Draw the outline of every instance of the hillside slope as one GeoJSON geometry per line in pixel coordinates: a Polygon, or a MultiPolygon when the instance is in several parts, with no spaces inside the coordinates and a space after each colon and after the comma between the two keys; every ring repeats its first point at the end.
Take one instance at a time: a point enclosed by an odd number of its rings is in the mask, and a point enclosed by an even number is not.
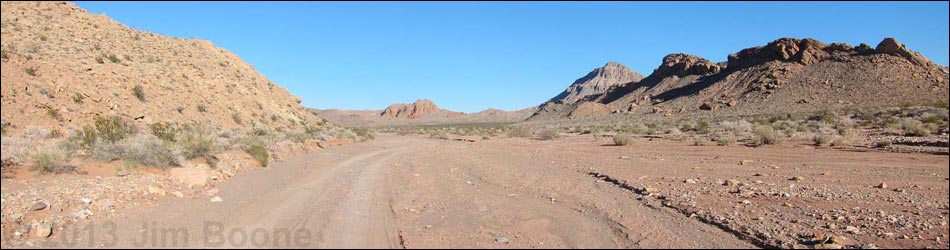
{"type": "Polygon", "coordinates": [[[117,116],[141,126],[159,122],[199,125],[212,128],[249,130],[253,129],[300,128],[302,124],[321,124],[323,120],[299,105],[301,100],[262,75],[236,55],[205,40],[175,38],[132,29],[103,15],[91,14],[69,2],[4,2],[2,7],[2,117],[10,126],[7,132],[18,132],[31,126],[72,130],[91,123],[98,116],[117,116]]]}

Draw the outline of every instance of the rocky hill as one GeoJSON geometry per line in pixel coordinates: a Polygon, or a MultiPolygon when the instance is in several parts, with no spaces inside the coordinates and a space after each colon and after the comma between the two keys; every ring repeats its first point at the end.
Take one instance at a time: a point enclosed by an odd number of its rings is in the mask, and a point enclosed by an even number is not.
{"type": "MultiPolygon", "coordinates": [[[[535,117],[544,117],[550,114],[556,116],[570,113],[570,111],[564,111],[564,109],[572,109],[587,97],[603,94],[611,88],[614,87],[622,86],[628,83],[641,81],[643,76],[621,64],[614,62],[609,62],[602,67],[596,68],[586,75],[576,80],[566,89],[561,93],[543,104],[539,105],[539,110],[531,116],[535,117]]],[[[582,116],[589,116],[590,114],[586,114],[582,116]]]]}
{"type": "MultiPolygon", "coordinates": [[[[948,100],[948,69],[935,64],[892,38],[885,39],[874,48],[864,43],[856,47],[843,43],[826,44],[813,39],[780,38],[764,46],[745,49],[729,56],[727,62],[715,63],[695,55],[679,54],[668,55],[653,73],[637,82],[615,87],[600,95],[590,96],[581,102],[593,102],[607,105],[611,113],[649,114],[700,113],[707,112],[736,115],[818,110],[832,108],[896,106],[906,104],[927,104],[948,100]]],[[[558,106],[534,115],[531,119],[567,118],[580,104],[558,106]]]]}
{"type": "Polygon", "coordinates": [[[2,7],[2,118],[10,126],[4,131],[17,133],[31,126],[38,126],[63,132],[91,124],[96,116],[118,116],[142,126],[159,122],[172,122],[180,124],[198,124],[212,128],[249,130],[253,129],[300,128],[302,124],[320,124],[323,120],[299,105],[301,100],[262,75],[236,55],[205,40],[175,38],[133,29],[103,15],[91,14],[69,2],[4,2],[2,7]]]}
{"type": "Polygon", "coordinates": [[[407,125],[430,124],[480,123],[515,122],[523,120],[535,112],[536,108],[529,108],[510,112],[496,109],[488,109],[475,113],[470,114],[442,109],[433,102],[426,99],[420,99],[413,103],[401,103],[393,104],[382,110],[349,110],[329,109],[325,110],[313,109],[315,113],[333,123],[349,126],[360,126],[407,125]]]}
{"type": "Polygon", "coordinates": [[[380,116],[387,118],[404,118],[411,119],[432,118],[455,118],[464,115],[463,113],[450,111],[439,108],[436,104],[429,100],[425,99],[419,99],[413,103],[407,104],[403,103],[393,104],[389,106],[380,113],[380,116]]]}

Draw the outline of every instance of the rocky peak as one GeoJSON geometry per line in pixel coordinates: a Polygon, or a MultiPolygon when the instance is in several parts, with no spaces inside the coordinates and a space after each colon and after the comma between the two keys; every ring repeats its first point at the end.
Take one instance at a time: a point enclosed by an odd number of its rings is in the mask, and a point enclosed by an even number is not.
{"type": "Polygon", "coordinates": [[[610,87],[619,86],[631,82],[641,81],[643,76],[629,68],[616,62],[611,61],[601,67],[596,68],[583,77],[580,78],[573,82],[566,90],[550,100],[552,102],[571,104],[577,102],[587,96],[601,94],[607,91],[610,87]]]}
{"type": "Polygon", "coordinates": [[[875,49],[875,53],[893,55],[902,57],[917,65],[929,65],[931,62],[927,59],[917,52],[912,51],[907,48],[904,44],[899,43],[896,39],[892,38],[886,38],[881,42],[879,43],[875,49]]]}
{"type": "Polygon", "coordinates": [[[653,74],[662,77],[674,76],[682,77],[690,75],[708,75],[718,73],[721,69],[720,65],[719,65],[699,56],[678,53],[668,55],[663,58],[663,63],[655,70],[653,74]]]}

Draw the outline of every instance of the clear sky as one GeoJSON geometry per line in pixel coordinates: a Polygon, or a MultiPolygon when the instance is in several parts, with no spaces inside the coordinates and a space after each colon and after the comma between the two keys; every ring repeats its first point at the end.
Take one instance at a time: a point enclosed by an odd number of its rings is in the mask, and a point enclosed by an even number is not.
{"type": "Polygon", "coordinates": [[[646,76],[658,66],[663,56],[672,53],[690,53],[716,61],[724,61],[728,55],[744,48],[763,45],[780,37],[813,38],[826,42],[868,43],[873,47],[885,37],[893,37],[937,63],[948,66],[949,31],[948,2],[154,2],[76,2],[92,13],[106,13],[109,17],[134,28],[177,37],[206,39],[235,53],[269,78],[304,99],[303,105],[314,108],[381,109],[392,103],[428,98],[444,108],[466,112],[475,112],[488,108],[515,110],[539,104],[561,92],[573,81],[609,61],[617,61],[646,76]]]}

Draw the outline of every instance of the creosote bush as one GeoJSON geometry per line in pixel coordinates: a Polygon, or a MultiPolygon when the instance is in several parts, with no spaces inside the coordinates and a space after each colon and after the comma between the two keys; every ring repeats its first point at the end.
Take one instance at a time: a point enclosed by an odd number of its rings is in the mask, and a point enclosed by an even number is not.
{"type": "Polygon", "coordinates": [[[141,85],[137,85],[131,90],[133,91],[133,95],[140,101],[145,102],[145,93],[143,88],[141,85]]]}
{"type": "Polygon", "coordinates": [[[266,167],[268,166],[269,154],[267,149],[260,140],[253,139],[247,146],[244,151],[250,155],[262,165],[260,166],[266,167]]]}
{"type": "Polygon", "coordinates": [[[560,135],[558,131],[554,129],[546,129],[539,132],[539,138],[543,140],[551,140],[555,139],[560,138],[560,135]]]}
{"type": "Polygon", "coordinates": [[[780,139],[778,134],[777,134],[772,126],[766,125],[760,125],[755,128],[754,134],[757,144],[762,145],[771,145],[778,144],[780,139]]]}
{"type": "Polygon", "coordinates": [[[623,133],[612,136],[613,141],[614,145],[619,146],[624,146],[628,145],[632,143],[632,138],[627,134],[623,133]]]}

